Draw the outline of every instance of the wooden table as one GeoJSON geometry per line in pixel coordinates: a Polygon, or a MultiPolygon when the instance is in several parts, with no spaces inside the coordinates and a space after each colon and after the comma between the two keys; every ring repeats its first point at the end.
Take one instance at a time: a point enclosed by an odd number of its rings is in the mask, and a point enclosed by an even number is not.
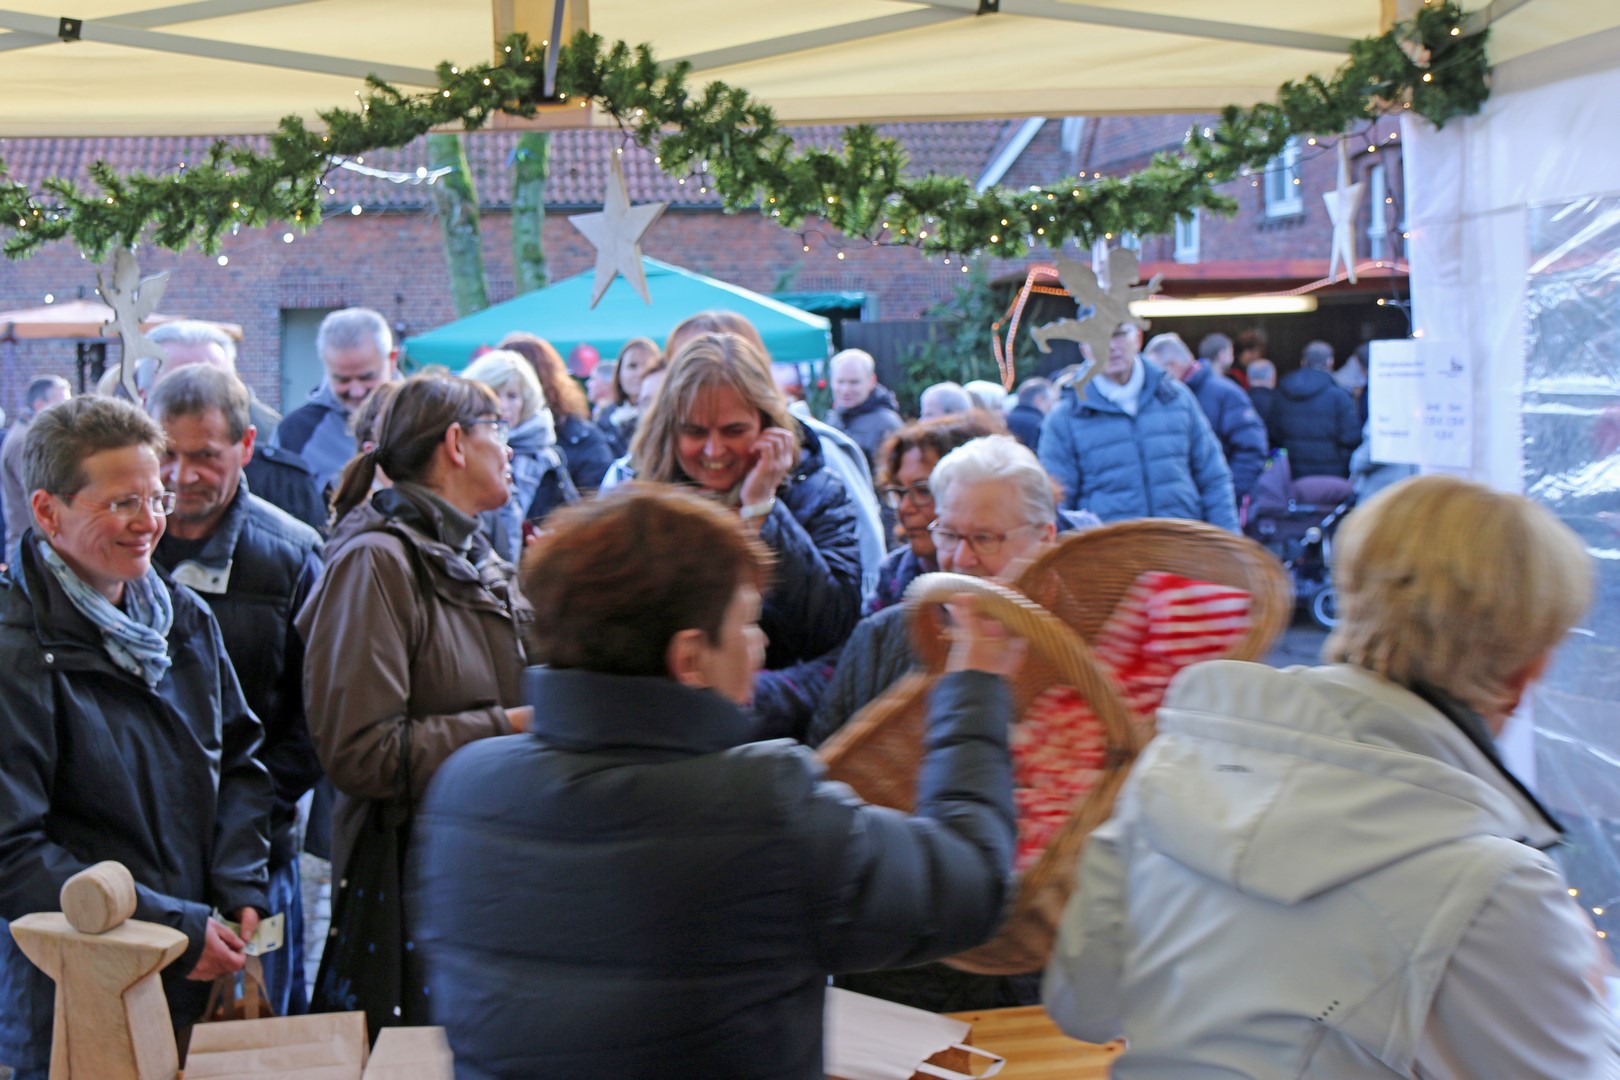
{"type": "Polygon", "coordinates": [[[1100,1046],[1073,1039],[1062,1033],[1040,1006],[1023,1007],[949,1014],[954,1018],[972,1024],[971,1044],[1004,1057],[1007,1063],[996,1080],[1105,1080],[1110,1074],[1111,1064],[1123,1050],[1123,1043],[1115,1042],[1100,1046]]]}

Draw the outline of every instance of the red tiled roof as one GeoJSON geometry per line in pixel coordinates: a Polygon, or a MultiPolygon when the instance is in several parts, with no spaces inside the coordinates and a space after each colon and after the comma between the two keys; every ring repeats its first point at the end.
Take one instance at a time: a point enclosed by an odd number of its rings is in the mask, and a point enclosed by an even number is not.
{"type": "MultiPolygon", "coordinates": [[[[611,154],[622,145],[626,178],[633,202],[664,201],[679,207],[719,207],[714,191],[703,192],[700,177],[683,183],[660,172],[650,152],[628,144],[616,130],[565,130],[552,133],[546,203],[556,207],[592,207],[600,205],[611,154]]],[[[33,183],[54,175],[84,181],[91,163],[102,159],[120,173],[138,170],[167,173],[205,153],[214,140],[198,137],[71,139],[0,139],[0,155],[10,179],[33,183]]],[[[1011,122],[1001,120],[890,124],[879,131],[902,142],[910,155],[909,172],[978,176],[1011,122]]],[[[345,169],[334,169],[327,180],[334,193],[328,201],[330,210],[358,203],[368,211],[417,209],[431,202],[426,184],[368,176],[345,169]]],[[[520,135],[514,131],[472,133],[463,141],[484,208],[507,209],[511,202],[511,159],[520,135]]],[[[413,178],[417,169],[429,165],[424,139],[403,148],[364,155],[363,165],[413,178]]],[[[843,129],[829,125],[788,129],[802,145],[833,146],[843,129]]],[[[262,150],[268,140],[258,137],[239,141],[262,150]]]]}

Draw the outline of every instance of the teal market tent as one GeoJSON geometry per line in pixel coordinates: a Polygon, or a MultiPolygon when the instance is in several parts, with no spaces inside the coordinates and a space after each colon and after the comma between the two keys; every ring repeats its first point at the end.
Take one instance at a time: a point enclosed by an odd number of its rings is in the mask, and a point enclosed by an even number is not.
{"type": "Polygon", "coordinates": [[[686,317],[704,310],[723,309],[741,313],[757,327],[775,361],[795,364],[825,360],[830,348],[830,321],[734,285],[644,256],[643,261],[651,303],[645,303],[626,280],[617,277],[594,310],[589,305],[594,273],[592,269],[405,340],[405,353],[413,365],[442,365],[459,371],[480,347],[496,345],[507,333],[519,330],[535,333],[552,343],[565,357],[579,344],[590,344],[605,358],[613,358],[626,340],[645,336],[661,344],[670,330],[686,317]]]}

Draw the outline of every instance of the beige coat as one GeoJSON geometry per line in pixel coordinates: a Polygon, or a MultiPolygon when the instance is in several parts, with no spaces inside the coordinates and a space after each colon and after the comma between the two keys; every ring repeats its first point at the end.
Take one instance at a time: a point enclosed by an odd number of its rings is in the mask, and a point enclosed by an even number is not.
{"type": "Polygon", "coordinates": [[[439,539],[439,520],[396,492],[388,490],[344,517],[328,545],[325,572],[296,621],[305,639],[304,690],[310,728],[323,765],[340,794],[333,829],[334,870],[340,878],[367,802],[401,794],[401,735],[409,724],[412,800],[418,802],[435,771],[455,750],[474,740],[511,733],[504,707],[520,704],[520,679],[525,663],[518,624],[532,625],[532,611],[516,592],[511,564],[486,553],[477,566],[439,539]]]}

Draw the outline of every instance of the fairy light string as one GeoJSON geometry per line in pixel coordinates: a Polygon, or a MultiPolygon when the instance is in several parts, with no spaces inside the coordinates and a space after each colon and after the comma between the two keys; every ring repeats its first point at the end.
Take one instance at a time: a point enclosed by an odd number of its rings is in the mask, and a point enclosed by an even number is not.
{"type": "Polygon", "coordinates": [[[0,223],[6,256],[19,259],[54,241],[70,239],[93,258],[140,240],[174,251],[194,246],[213,254],[225,233],[280,222],[304,230],[318,222],[334,161],[358,160],[371,151],[402,147],[432,129],[458,125],[476,131],[497,112],[530,119],[544,109],[595,107],[618,124],[628,139],[655,151],[657,167],[703,194],[713,191],[729,211],[754,208],[793,231],[816,219],[843,236],[944,254],[1024,255],[1031,246],[1087,245],[1106,234],[1162,234],[1195,209],[1230,214],[1237,203],[1219,187],[1268,166],[1293,136],[1342,132],[1383,115],[1409,110],[1437,125],[1477,112],[1488,95],[1486,33],[1464,33],[1465,12],[1452,0],[1422,6],[1411,21],[1357,42],[1334,75],[1284,83],[1273,102],[1224,109],[1216,121],[1190,132],[1184,144],[1126,176],[1077,176],[1033,189],[994,187],[980,192],[966,176],[904,175],[908,157],[899,143],[866,124],[847,128],[838,147],[798,146],[770,109],[743,90],[717,81],[694,87],[686,63],[660,64],[650,50],[582,32],[558,52],[555,98],[542,97],[548,44],[533,45],[520,35],[506,39],[496,62],[464,68],[441,62],[438,89],[412,95],[372,78],[357,108],[322,112],[323,131],[311,130],[299,117],[284,118],[264,149],[220,141],[178,171],[119,173],[104,161],[90,165],[87,185],[53,176],[35,186],[0,180],[0,223]]]}

